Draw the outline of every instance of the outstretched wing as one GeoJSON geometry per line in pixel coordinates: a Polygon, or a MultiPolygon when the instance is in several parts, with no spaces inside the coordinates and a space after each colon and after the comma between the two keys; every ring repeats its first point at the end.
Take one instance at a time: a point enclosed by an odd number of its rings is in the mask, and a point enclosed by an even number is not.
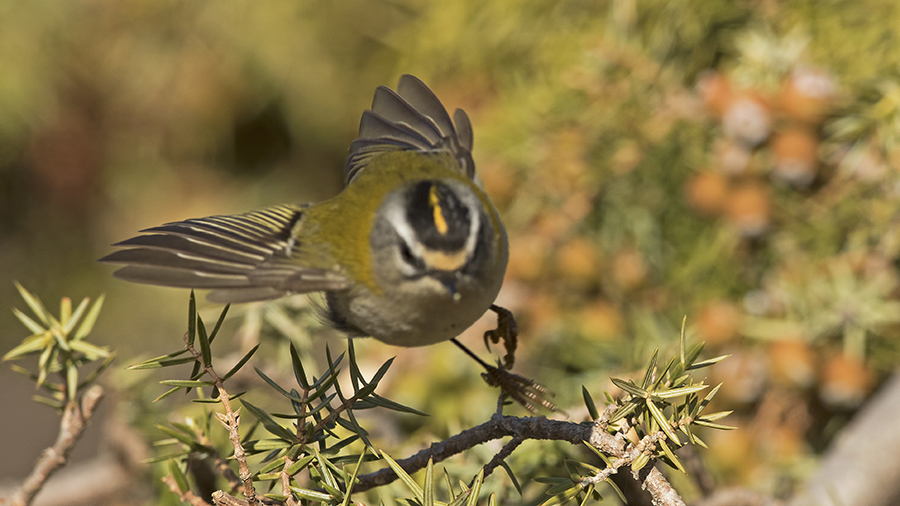
{"type": "Polygon", "coordinates": [[[361,120],[358,138],[351,143],[350,152],[345,164],[345,180],[348,185],[366,166],[370,158],[388,151],[411,150],[426,152],[448,152],[458,160],[460,172],[474,180],[475,174],[474,163],[471,154],[473,139],[471,124],[465,112],[459,108],[455,112],[453,121],[435,94],[419,79],[410,75],[403,75],[400,79],[396,93],[383,85],[376,89],[371,109],[364,112],[361,120]]]}
{"type": "Polygon", "coordinates": [[[281,205],[239,215],[215,216],[166,224],[140,231],[145,234],[114,244],[130,248],[112,253],[99,261],[126,265],[113,274],[119,278],[134,282],[186,288],[213,289],[207,298],[216,302],[243,302],[272,299],[291,293],[341,289],[349,287],[348,280],[336,272],[300,265],[292,256],[295,246],[293,230],[303,216],[304,206],[281,205]]]}

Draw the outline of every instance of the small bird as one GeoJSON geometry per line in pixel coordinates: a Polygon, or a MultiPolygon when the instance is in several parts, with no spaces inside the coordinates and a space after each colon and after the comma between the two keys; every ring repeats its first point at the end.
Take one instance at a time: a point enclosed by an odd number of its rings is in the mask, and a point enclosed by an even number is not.
{"type": "MultiPolygon", "coordinates": [[[[455,338],[490,309],[501,312],[493,303],[502,285],[508,258],[507,235],[500,216],[478,180],[472,156],[473,134],[468,115],[458,108],[452,118],[436,96],[418,77],[403,75],[395,92],[383,86],[376,89],[371,109],[362,114],[358,138],[352,142],[344,168],[345,188],[336,196],[318,204],[278,205],[242,214],[191,219],[142,230],[144,234],[113,245],[126,247],[99,260],[124,266],[113,275],[132,282],[210,290],[209,301],[232,303],[273,299],[290,294],[325,291],[327,321],[352,337],[369,336],[394,346],[415,347],[451,340],[471,355],[455,338]]],[[[523,378],[517,377],[511,390],[520,389],[523,378]]],[[[504,378],[493,381],[506,391],[504,378]]],[[[490,372],[493,367],[476,358],[490,372]]]]}

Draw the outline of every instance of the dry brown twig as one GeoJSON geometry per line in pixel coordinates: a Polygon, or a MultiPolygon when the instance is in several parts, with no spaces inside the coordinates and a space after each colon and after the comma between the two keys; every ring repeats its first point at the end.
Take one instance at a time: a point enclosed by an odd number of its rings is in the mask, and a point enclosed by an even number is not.
{"type": "MultiPolygon", "coordinates": [[[[66,405],[60,423],[60,429],[55,443],[44,451],[30,474],[25,480],[21,486],[8,500],[8,504],[12,506],[28,506],[50,477],[55,472],[65,465],[69,454],[81,436],[91,420],[97,406],[104,395],[103,389],[98,385],[94,385],[85,392],[80,403],[76,400],[72,400],[66,405]]],[[[6,500],[0,500],[0,504],[7,504],[6,500]]]]}
{"type": "Polygon", "coordinates": [[[197,350],[190,341],[189,334],[185,333],[184,337],[186,349],[195,359],[214,383],[225,413],[216,413],[217,418],[227,431],[234,450],[234,459],[238,462],[239,470],[239,478],[243,485],[243,493],[249,506],[257,506],[258,500],[250,471],[246,458],[246,454],[242,444],[239,432],[240,413],[232,408],[229,395],[224,386],[223,380],[215,371],[212,364],[204,364],[201,352],[197,350]]]}
{"type": "MultiPolygon", "coordinates": [[[[621,430],[611,435],[607,430],[609,418],[619,406],[610,405],[597,421],[590,425],[566,421],[552,420],[542,417],[517,417],[494,414],[489,421],[434,444],[412,456],[396,462],[408,473],[413,473],[425,467],[430,459],[438,462],[488,441],[505,437],[514,437],[500,452],[506,455],[499,455],[485,466],[485,476],[491,471],[523,441],[527,439],[567,441],[576,445],[588,442],[605,454],[615,458],[615,467],[604,474],[603,478],[582,480],[585,487],[593,481],[599,482],[613,474],[622,466],[629,466],[638,456],[654,448],[654,443],[666,437],[661,431],[647,436],[637,443],[630,442],[621,430]]],[[[652,496],[656,504],[663,506],[685,506],[683,501],[665,477],[653,466],[652,462],[633,475],[652,496]]],[[[375,472],[359,476],[353,491],[359,492],[387,484],[397,479],[396,474],[388,467],[375,472]]]]}

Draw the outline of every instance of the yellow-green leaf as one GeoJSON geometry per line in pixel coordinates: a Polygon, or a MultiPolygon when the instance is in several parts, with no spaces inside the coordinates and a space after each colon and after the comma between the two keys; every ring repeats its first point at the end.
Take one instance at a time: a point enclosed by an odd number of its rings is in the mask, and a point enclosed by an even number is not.
{"type": "Polygon", "coordinates": [[[730,357],[732,354],[723,355],[699,362],[693,363],[687,370],[693,370],[707,367],[713,365],[722,361],[730,357]]]}
{"type": "Polygon", "coordinates": [[[169,459],[169,470],[175,480],[180,492],[184,492],[189,490],[189,485],[187,479],[177,462],[173,459],[169,459]]]}
{"type": "Polygon", "coordinates": [[[349,479],[346,482],[346,487],[347,491],[343,501],[342,502],[342,506],[349,506],[350,497],[352,492],[353,487],[356,481],[357,481],[357,477],[365,458],[367,447],[363,447],[362,451],[358,460],[355,468],[349,479]]]}
{"type": "Polygon", "coordinates": [[[78,323],[87,307],[90,299],[86,297],[79,304],[75,311],[70,314],[66,320],[67,321],[62,322],[64,331],[67,335],[70,334],[75,325],[78,323]]]}
{"type": "Polygon", "coordinates": [[[331,495],[299,487],[291,486],[290,489],[301,498],[310,500],[316,502],[327,502],[333,499],[331,495]]]}
{"type": "Polygon", "coordinates": [[[381,455],[388,463],[388,464],[397,475],[412,492],[416,499],[421,502],[424,500],[424,492],[407,472],[385,452],[381,450],[381,455]]]}
{"type": "Polygon", "coordinates": [[[672,429],[671,425],[666,418],[658,406],[650,400],[646,404],[653,418],[657,423],[669,439],[679,446],[681,446],[681,443],[676,434],[672,429]]]}
{"type": "Polygon", "coordinates": [[[105,294],[102,294],[94,303],[79,327],[74,337],[74,340],[80,340],[87,336],[92,330],[102,308],[105,298],[105,294]]]}
{"type": "Polygon", "coordinates": [[[633,461],[631,467],[632,471],[638,471],[642,469],[649,463],[650,459],[649,455],[645,454],[641,454],[633,461]]]}
{"type": "Polygon", "coordinates": [[[46,333],[47,329],[36,322],[28,316],[16,308],[13,308],[13,312],[16,317],[31,331],[35,334],[41,334],[46,333]]]}
{"type": "Polygon", "coordinates": [[[671,450],[665,441],[660,441],[660,445],[664,453],[678,470],[685,474],[688,474],[680,461],[675,454],[671,450]]]}
{"type": "Polygon", "coordinates": [[[733,413],[733,410],[726,411],[722,411],[704,415],[700,417],[700,421],[701,420],[709,422],[715,421],[728,416],[733,413]]]}
{"type": "Polygon", "coordinates": [[[21,296],[26,303],[32,310],[37,317],[48,327],[50,326],[50,321],[48,318],[48,314],[41,301],[17,282],[14,283],[21,296]]]}
{"type": "Polygon", "coordinates": [[[435,501],[434,498],[434,487],[433,464],[433,459],[429,458],[426,468],[426,472],[424,486],[423,506],[434,506],[435,501]]]}
{"type": "Polygon", "coordinates": [[[28,354],[33,353],[43,349],[48,338],[50,338],[49,334],[45,333],[46,334],[39,334],[28,337],[20,344],[8,352],[3,356],[3,360],[12,360],[28,354]]]}
{"type": "Polygon", "coordinates": [[[109,356],[109,350],[105,347],[98,346],[85,341],[73,341],[69,343],[71,348],[72,349],[82,353],[87,356],[90,360],[95,360],[99,358],[105,358],[109,356]]]}
{"type": "Polygon", "coordinates": [[[653,397],[658,397],[664,399],[682,396],[701,391],[709,387],[709,385],[703,384],[694,385],[653,392],[653,397]]]}
{"type": "Polygon", "coordinates": [[[470,490],[470,494],[466,502],[466,506],[477,506],[478,499],[482,486],[484,479],[484,472],[483,467],[476,477],[470,490]]]}

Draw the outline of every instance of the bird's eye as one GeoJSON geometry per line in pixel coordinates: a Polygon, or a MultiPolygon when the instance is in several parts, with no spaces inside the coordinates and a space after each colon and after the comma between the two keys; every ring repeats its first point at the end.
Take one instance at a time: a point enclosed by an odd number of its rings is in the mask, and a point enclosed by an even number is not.
{"type": "Polygon", "coordinates": [[[408,245],[404,241],[400,241],[400,249],[401,257],[405,263],[417,270],[422,270],[425,266],[421,259],[414,255],[408,245]]]}

